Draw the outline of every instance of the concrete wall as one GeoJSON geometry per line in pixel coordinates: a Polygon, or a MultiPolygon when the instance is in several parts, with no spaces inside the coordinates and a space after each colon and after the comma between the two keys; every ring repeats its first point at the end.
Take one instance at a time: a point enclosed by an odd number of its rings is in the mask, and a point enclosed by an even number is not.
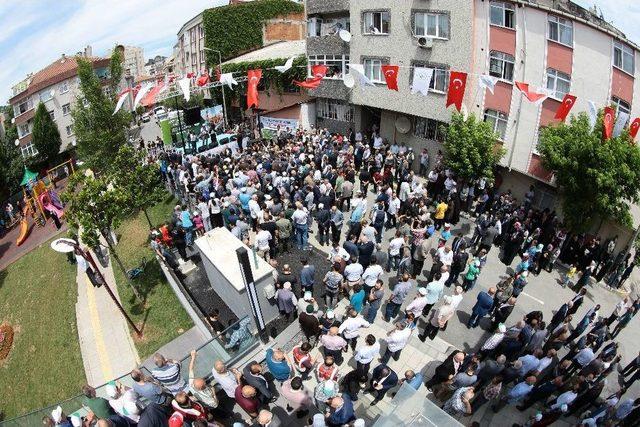
{"type": "Polygon", "coordinates": [[[349,11],[349,0],[306,0],[305,5],[306,10],[308,14],[314,14],[329,13],[345,11],[349,11]]]}
{"type": "Polygon", "coordinates": [[[279,41],[286,41],[301,40],[306,38],[306,18],[304,12],[299,13],[294,13],[268,20],[263,25],[263,44],[265,45],[279,41]]]}

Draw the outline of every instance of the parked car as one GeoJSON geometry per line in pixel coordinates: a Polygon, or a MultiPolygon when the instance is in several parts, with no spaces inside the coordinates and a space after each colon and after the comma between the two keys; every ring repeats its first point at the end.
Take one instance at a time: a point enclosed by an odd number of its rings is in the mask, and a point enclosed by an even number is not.
{"type": "Polygon", "coordinates": [[[154,114],[157,120],[162,120],[166,118],[167,118],[167,112],[165,108],[161,106],[154,108],[154,114]]]}
{"type": "Polygon", "coordinates": [[[141,117],[142,122],[144,122],[146,123],[150,121],[150,113],[144,113],[141,117]]]}

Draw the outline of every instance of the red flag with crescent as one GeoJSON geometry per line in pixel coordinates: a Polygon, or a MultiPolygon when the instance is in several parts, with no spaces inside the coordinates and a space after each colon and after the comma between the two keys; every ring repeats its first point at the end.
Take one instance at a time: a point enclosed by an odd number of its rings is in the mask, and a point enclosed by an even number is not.
{"type": "Polygon", "coordinates": [[[446,107],[449,107],[451,105],[455,105],[457,110],[460,111],[462,106],[462,101],[463,101],[467,78],[467,74],[463,72],[451,71],[447,97],[446,107]]]}
{"type": "Polygon", "coordinates": [[[518,89],[522,92],[529,101],[533,103],[537,103],[541,102],[549,96],[545,93],[537,92],[530,88],[529,83],[517,82],[515,84],[518,89]]]}
{"type": "Polygon", "coordinates": [[[633,119],[635,120],[631,123],[629,131],[632,138],[633,139],[635,139],[640,129],[640,117],[635,119],[633,119]]]}
{"type": "Polygon", "coordinates": [[[398,91],[398,81],[397,83],[398,78],[399,66],[397,65],[382,65],[381,68],[384,75],[385,79],[388,89],[398,91]]]}
{"type": "Polygon", "coordinates": [[[562,102],[558,108],[555,115],[555,119],[558,119],[564,122],[569,113],[575,104],[577,97],[569,94],[566,94],[563,99],[562,102]]]}
{"type": "Polygon", "coordinates": [[[328,67],[325,65],[319,64],[321,65],[315,65],[311,67],[313,77],[309,78],[302,82],[294,80],[293,83],[300,87],[310,89],[315,89],[320,85],[328,70],[328,67]]]}
{"type": "Polygon", "coordinates": [[[196,82],[198,86],[205,86],[210,80],[209,74],[206,70],[205,72],[201,74],[201,75],[197,80],[196,82]]]}
{"type": "Polygon", "coordinates": [[[261,79],[262,75],[262,69],[252,69],[247,72],[248,81],[247,92],[247,107],[250,108],[253,106],[257,108],[259,104],[258,95],[258,85],[261,79]]]}
{"type": "Polygon", "coordinates": [[[611,139],[613,130],[615,116],[615,112],[613,108],[609,106],[604,108],[603,123],[603,136],[605,140],[611,139]]]}

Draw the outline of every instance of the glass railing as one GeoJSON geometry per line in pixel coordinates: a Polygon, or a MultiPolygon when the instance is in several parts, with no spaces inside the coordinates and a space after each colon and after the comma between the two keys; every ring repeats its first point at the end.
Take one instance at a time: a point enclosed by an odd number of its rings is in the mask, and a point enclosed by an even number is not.
{"type": "MultiPolygon", "coordinates": [[[[253,323],[250,318],[244,317],[229,327],[196,350],[197,354],[194,369],[195,377],[210,378],[215,361],[220,360],[229,366],[231,366],[249,351],[257,346],[260,340],[256,332],[253,328],[253,323]]],[[[16,418],[0,422],[1,427],[29,427],[42,425],[42,418],[50,415],[57,406],[61,406],[67,416],[74,415],[83,416],[87,415],[87,410],[83,405],[83,395],[78,395],[50,406],[42,408],[16,418]]],[[[180,359],[181,371],[183,377],[187,382],[189,373],[190,349],[185,349],[185,355],[180,359]]],[[[133,386],[133,381],[128,373],[111,381],[129,388],[133,386]]],[[[107,383],[95,388],[98,397],[107,398],[106,389],[107,383]]],[[[146,376],[151,376],[151,372],[144,367],[139,367],[146,376]]]]}

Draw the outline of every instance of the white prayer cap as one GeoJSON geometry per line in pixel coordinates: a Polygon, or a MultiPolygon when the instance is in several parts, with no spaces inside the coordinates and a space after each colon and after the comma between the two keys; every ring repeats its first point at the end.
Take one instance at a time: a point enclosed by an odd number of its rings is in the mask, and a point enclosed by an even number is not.
{"type": "Polygon", "coordinates": [[[113,399],[117,398],[118,394],[118,392],[117,387],[113,384],[107,384],[105,387],[105,391],[108,397],[112,398],[113,399]]]}
{"type": "Polygon", "coordinates": [[[288,282],[284,282],[283,287],[285,289],[291,289],[291,283],[287,281],[288,282]]]}
{"type": "Polygon", "coordinates": [[[427,289],[424,287],[420,287],[419,289],[418,287],[418,292],[422,295],[424,296],[427,295],[427,289]]]}
{"type": "Polygon", "coordinates": [[[498,331],[502,333],[505,333],[506,331],[506,326],[504,324],[500,323],[498,326],[498,331]]]}
{"type": "Polygon", "coordinates": [[[330,309],[326,311],[326,315],[328,319],[333,319],[335,318],[335,314],[334,314],[333,310],[330,310],[330,309]]]}
{"type": "Polygon", "coordinates": [[[318,209],[322,209],[324,208],[324,204],[320,203],[318,205],[318,209]]]}
{"type": "Polygon", "coordinates": [[[62,419],[62,411],[63,413],[61,406],[59,406],[53,410],[51,414],[52,418],[55,423],[60,423],[62,419]]]}
{"type": "Polygon", "coordinates": [[[70,417],[73,427],[82,427],[82,421],[80,417],[76,415],[73,415],[70,417]]]}
{"type": "Polygon", "coordinates": [[[304,300],[308,300],[312,299],[313,295],[312,297],[312,292],[308,291],[306,291],[303,298],[304,300]]]}

